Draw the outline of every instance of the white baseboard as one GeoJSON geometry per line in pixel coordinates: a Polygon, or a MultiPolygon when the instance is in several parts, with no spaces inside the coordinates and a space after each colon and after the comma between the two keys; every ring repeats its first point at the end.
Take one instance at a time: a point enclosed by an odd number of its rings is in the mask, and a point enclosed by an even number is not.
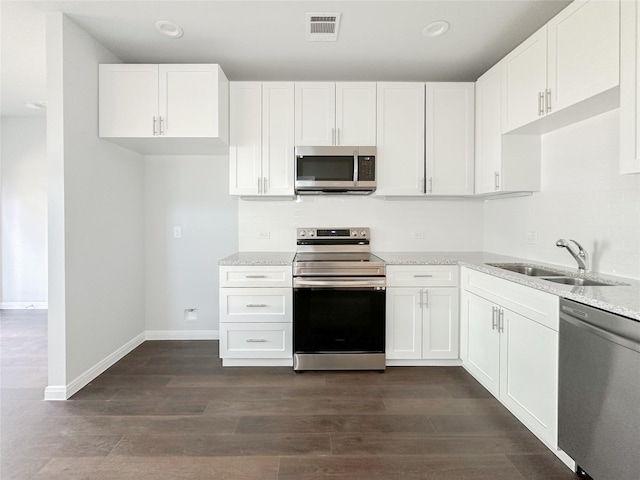
{"type": "Polygon", "coordinates": [[[181,331],[173,330],[159,330],[153,331],[147,330],[145,333],[145,340],[219,340],[219,330],[185,330],[181,331]]]}
{"type": "Polygon", "coordinates": [[[45,400],[65,400],[69,398],[122,358],[144,342],[145,338],[145,333],[143,332],[112,353],[89,369],[65,386],[48,386],[45,390],[45,400]]]}
{"type": "Polygon", "coordinates": [[[462,364],[461,360],[457,359],[440,359],[424,360],[420,359],[410,360],[402,360],[386,359],[386,366],[451,366],[461,366],[462,364]]]}
{"type": "Polygon", "coordinates": [[[39,310],[44,309],[48,309],[48,302],[0,302],[0,309],[35,309],[39,310]]]}

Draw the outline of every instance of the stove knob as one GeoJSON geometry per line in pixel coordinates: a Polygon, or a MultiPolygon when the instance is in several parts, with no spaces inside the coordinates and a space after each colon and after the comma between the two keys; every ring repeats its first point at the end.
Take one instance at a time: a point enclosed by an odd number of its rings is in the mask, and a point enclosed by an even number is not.
{"type": "Polygon", "coordinates": [[[299,233],[300,238],[301,237],[305,237],[306,236],[306,232],[305,230],[301,230],[299,233]]]}
{"type": "Polygon", "coordinates": [[[310,230],[309,232],[309,236],[313,237],[314,235],[315,237],[315,232],[314,230],[310,230]]]}
{"type": "Polygon", "coordinates": [[[363,231],[360,231],[360,236],[365,237],[366,237],[367,234],[365,230],[361,230],[363,231]]]}
{"type": "Polygon", "coordinates": [[[357,231],[353,230],[352,232],[351,230],[351,236],[353,237],[357,236],[358,232],[357,234],[357,231]]]}

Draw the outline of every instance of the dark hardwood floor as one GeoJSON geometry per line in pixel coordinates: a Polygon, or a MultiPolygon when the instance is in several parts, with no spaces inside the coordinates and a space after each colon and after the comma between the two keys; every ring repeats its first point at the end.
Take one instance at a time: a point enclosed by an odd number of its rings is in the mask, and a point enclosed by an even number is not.
{"type": "Polygon", "coordinates": [[[143,344],[66,402],[43,402],[43,390],[47,383],[46,311],[2,311],[0,324],[1,388],[0,407],[1,479],[49,479],[147,479],[304,480],[415,479],[568,480],[577,478],[462,368],[436,367],[389,368],[386,372],[308,372],[295,375],[291,368],[221,368],[216,341],[152,341],[143,344]]]}

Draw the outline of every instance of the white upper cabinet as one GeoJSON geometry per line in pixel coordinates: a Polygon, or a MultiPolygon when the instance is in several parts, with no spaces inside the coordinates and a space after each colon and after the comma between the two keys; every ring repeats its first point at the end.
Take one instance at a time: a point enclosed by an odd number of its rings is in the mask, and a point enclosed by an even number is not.
{"type": "Polygon", "coordinates": [[[141,64],[101,64],[99,68],[99,136],[116,142],[143,153],[212,153],[215,147],[226,146],[228,142],[228,81],[218,64],[151,65],[141,64]]]}
{"type": "Polygon", "coordinates": [[[99,137],[152,137],[157,135],[158,129],[158,100],[159,96],[158,65],[138,64],[100,64],[99,69],[99,137]]]}
{"type": "Polygon", "coordinates": [[[618,0],[576,0],[548,23],[548,88],[551,96],[547,101],[546,110],[551,112],[563,109],[619,85],[619,77],[620,5],[618,0]]]}
{"type": "Polygon", "coordinates": [[[413,83],[391,82],[391,83],[377,83],[377,155],[376,159],[377,177],[377,186],[376,195],[422,195],[424,191],[425,87],[425,83],[413,83]]]}
{"type": "Polygon", "coordinates": [[[535,135],[502,135],[501,121],[502,117],[502,73],[503,63],[499,62],[476,81],[475,98],[476,102],[475,115],[475,195],[536,191],[540,190],[540,137],[535,135]]]}
{"type": "Polygon", "coordinates": [[[503,105],[502,132],[506,133],[532,123],[548,115],[562,111],[566,112],[552,121],[539,124],[536,132],[542,133],[614,108],[616,95],[604,93],[619,85],[619,39],[620,3],[616,0],[575,0],[548,23],[505,57],[503,68],[503,105]],[[590,104],[571,111],[565,109],[591,98],[590,104]]]}
{"type": "Polygon", "coordinates": [[[230,104],[230,194],[250,196],[293,196],[294,170],[294,87],[292,82],[232,82],[230,104]]]}
{"type": "Polygon", "coordinates": [[[473,180],[474,174],[474,83],[456,83],[438,82],[439,83],[426,83],[426,193],[436,195],[472,195],[474,188],[473,180]]]}
{"type": "Polygon", "coordinates": [[[533,122],[544,112],[544,97],[547,86],[547,26],[545,25],[503,59],[502,77],[502,85],[505,97],[503,104],[503,133],[533,122]]]}
{"type": "Polygon", "coordinates": [[[344,83],[336,83],[336,145],[355,146],[376,146],[376,84],[372,82],[346,82],[344,83]]]}
{"type": "Polygon", "coordinates": [[[299,146],[327,146],[336,145],[375,146],[376,118],[376,84],[372,82],[346,82],[342,83],[324,82],[300,82],[295,84],[295,144],[299,146]]]}
{"type": "Polygon", "coordinates": [[[621,132],[620,145],[621,160],[620,165],[620,172],[624,174],[635,173],[640,173],[640,7],[637,1],[629,0],[622,0],[621,5],[621,68],[620,91],[620,128],[621,132]]]}

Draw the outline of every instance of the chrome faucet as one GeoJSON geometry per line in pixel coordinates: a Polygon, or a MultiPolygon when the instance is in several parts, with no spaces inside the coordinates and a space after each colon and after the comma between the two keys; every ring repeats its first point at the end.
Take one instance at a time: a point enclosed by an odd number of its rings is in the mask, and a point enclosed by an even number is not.
{"type": "Polygon", "coordinates": [[[559,247],[566,248],[578,264],[579,273],[583,274],[589,270],[589,259],[588,254],[584,248],[576,241],[572,239],[569,241],[574,243],[577,247],[579,251],[575,251],[567,240],[563,239],[558,239],[555,246],[559,247]]]}

